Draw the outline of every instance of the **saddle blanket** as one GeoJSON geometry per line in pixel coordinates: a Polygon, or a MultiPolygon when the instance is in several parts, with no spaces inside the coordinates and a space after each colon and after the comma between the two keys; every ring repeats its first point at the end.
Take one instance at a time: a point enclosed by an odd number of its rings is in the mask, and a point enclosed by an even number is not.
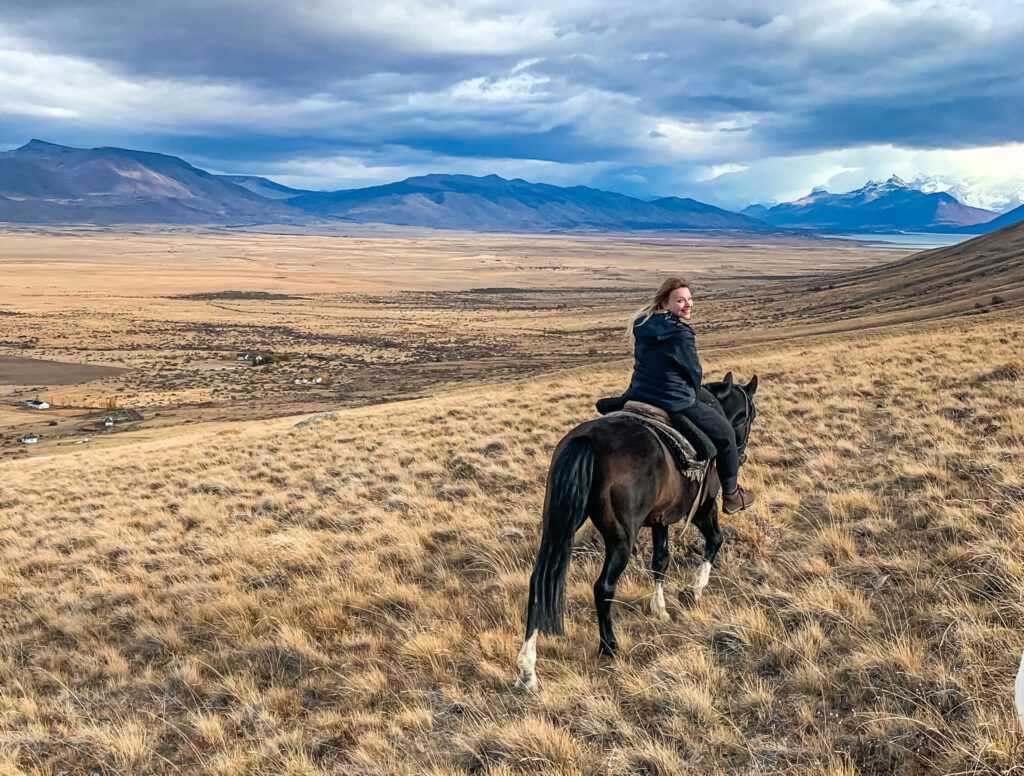
{"type": "Polygon", "coordinates": [[[656,419],[638,408],[633,410],[620,410],[607,413],[604,417],[625,417],[642,424],[654,432],[665,445],[669,451],[681,474],[696,481],[703,479],[710,464],[710,460],[698,460],[698,455],[694,447],[681,433],[671,426],[656,419]]]}

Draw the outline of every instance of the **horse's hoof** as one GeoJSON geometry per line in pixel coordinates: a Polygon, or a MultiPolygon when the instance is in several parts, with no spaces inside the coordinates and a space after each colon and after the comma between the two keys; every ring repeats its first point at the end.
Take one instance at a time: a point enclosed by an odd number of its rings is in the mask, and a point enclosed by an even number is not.
{"type": "Polygon", "coordinates": [[[599,657],[615,658],[619,648],[618,644],[614,643],[610,645],[602,643],[599,649],[599,657]]]}
{"type": "Polygon", "coordinates": [[[667,611],[668,610],[662,610],[659,612],[657,612],[655,616],[660,620],[665,623],[671,623],[671,617],[667,611]]]}
{"type": "Polygon", "coordinates": [[[696,604],[700,602],[703,596],[704,588],[700,587],[701,588],[691,588],[691,595],[694,603],[696,604]]]}
{"type": "Polygon", "coordinates": [[[538,691],[539,685],[535,674],[521,671],[516,681],[513,690],[532,693],[538,691]]]}

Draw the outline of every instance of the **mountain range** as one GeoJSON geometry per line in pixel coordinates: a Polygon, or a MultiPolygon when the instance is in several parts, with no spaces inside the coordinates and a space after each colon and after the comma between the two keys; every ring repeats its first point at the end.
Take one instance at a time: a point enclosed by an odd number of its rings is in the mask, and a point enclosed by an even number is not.
{"type": "Polygon", "coordinates": [[[994,212],[965,205],[946,192],[925,193],[895,175],[883,182],[869,181],[863,188],[835,195],[820,187],[815,189],[805,198],[772,206],[755,205],[744,209],[743,213],[779,227],[854,232],[950,232],[963,231],[986,224],[997,216],[994,212]]]}
{"type": "Polygon", "coordinates": [[[135,223],[215,224],[241,225],[268,224],[318,225],[369,222],[437,228],[521,232],[585,229],[608,231],[653,230],[775,230],[764,222],[692,200],[669,197],[652,202],[581,186],[566,188],[492,176],[428,175],[382,186],[334,192],[311,192],[289,188],[258,176],[219,176],[203,171],[174,156],[114,148],[77,149],[32,139],[26,146],[0,154],[0,221],[43,224],[84,223],[104,225],[135,223]]]}
{"type": "Polygon", "coordinates": [[[648,202],[624,195],[582,186],[564,187],[533,183],[519,179],[507,180],[495,175],[481,177],[435,174],[411,178],[397,183],[354,190],[305,194],[286,200],[291,204],[318,215],[347,221],[373,222],[483,231],[503,231],[513,227],[517,231],[546,231],[584,228],[611,231],[632,230],[720,229],[772,230],[765,222],[690,199],[667,197],[648,202]]]}
{"type": "Polygon", "coordinates": [[[78,149],[35,140],[17,149],[0,154],[0,221],[43,224],[86,223],[106,225],[124,223],[204,224],[306,224],[314,220],[309,213],[281,202],[269,199],[195,167],[177,157],[117,148],[78,149]]]}
{"type": "Polygon", "coordinates": [[[992,211],[964,205],[947,191],[920,191],[920,187],[941,184],[920,179],[910,184],[895,176],[840,195],[818,188],[797,201],[768,206],[754,205],[736,213],[686,198],[665,197],[649,201],[584,186],[563,187],[502,177],[434,174],[367,188],[320,192],[291,188],[255,175],[213,175],[174,156],[117,148],[78,149],[34,139],[16,150],[0,153],[0,223],[112,225],[142,223],[230,225],[286,224],[335,229],[341,224],[371,223],[496,232],[731,230],[773,232],[795,229],[854,232],[986,232],[1024,219],[1024,205],[999,216],[992,211]]]}

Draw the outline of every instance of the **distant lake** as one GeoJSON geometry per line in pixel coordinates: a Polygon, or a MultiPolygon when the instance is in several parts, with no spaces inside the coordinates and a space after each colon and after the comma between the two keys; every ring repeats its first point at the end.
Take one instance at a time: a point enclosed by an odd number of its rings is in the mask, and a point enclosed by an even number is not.
{"type": "Polygon", "coordinates": [[[932,233],[851,233],[843,234],[826,235],[830,239],[856,240],[867,243],[867,247],[880,248],[892,248],[925,250],[953,245],[979,235],[968,234],[932,233]]]}

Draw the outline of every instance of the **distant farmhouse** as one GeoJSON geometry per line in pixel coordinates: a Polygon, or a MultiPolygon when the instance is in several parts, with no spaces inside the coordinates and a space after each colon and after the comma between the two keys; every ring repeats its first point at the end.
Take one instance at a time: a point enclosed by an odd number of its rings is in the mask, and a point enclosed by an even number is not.
{"type": "Polygon", "coordinates": [[[26,401],[26,406],[31,409],[43,410],[50,408],[50,404],[44,401],[36,399],[32,400],[26,401]]]}
{"type": "Polygon", "coordinates": [[[32,433],[28,433],[21,437],[20,441],[24,444],[33,444],[37,443],[39,438],[36,434],[32,433]]]}
{"type": "Polygon", "coordinates": [[[236,353],[236,361],[242,361],[249,362],[253,360],[253,356],[249,353],[241,352],[236,353]]]}

